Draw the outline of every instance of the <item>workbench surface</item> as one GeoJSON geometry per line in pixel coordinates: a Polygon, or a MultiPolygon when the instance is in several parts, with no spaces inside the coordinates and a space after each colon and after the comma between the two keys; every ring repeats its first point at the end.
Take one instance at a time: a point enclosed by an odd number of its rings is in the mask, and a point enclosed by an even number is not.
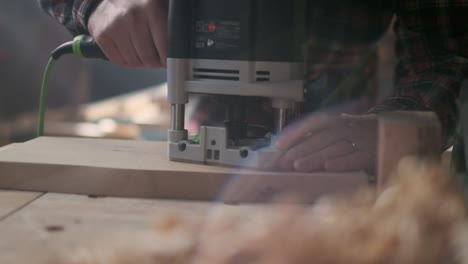
{"type": "MultiPolygon", "coordinates": [[[[103,241],[109,240],[111,236],[128,232],[143,232],[151,229],[156,223],[159,217],[171,214],[179,215],[204,216],[214,204],[206,202],[186,202],[166,200],[133,199],[127,198],[96,197],[92,196],[49,193],[19,192],[0,190],[0,264],[46,264],[53,257],[62,254],[103,241]]],[[[237,210],[252,210],[253,205],[223,205],[219,206],[237,210]]]]}
{"type": "Polygon", "coordinates": [[[323,173],[309,174],[239,170],[230,168],[171,162],[166,157],[166,144],[162,142],[58,138],[39,138],[32,141],[0,148],[0,264],[50,264],[50,258],[84,247],[89,247],[96,243],[108,241],[116,235],[134,234],[151,230],[161,217],[172,215],[188,215],[192,217],[205,217],[216,204],[216,210],[263,210],[261,205],[246,205],[243,201],[254,201],[267,199],[281,189],[302,191],[316,197],[326,193],[354,190],[360,186],[368,184],[368,176],[362,172],[335,174],[323,173]],[[231,205],[210,201],[222,201],[242,205],[231,205]]]}

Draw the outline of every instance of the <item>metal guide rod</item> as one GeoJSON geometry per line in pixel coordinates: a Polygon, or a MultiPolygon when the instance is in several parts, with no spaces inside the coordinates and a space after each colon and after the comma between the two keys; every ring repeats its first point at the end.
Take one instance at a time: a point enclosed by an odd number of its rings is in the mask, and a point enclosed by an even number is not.
{"type": "Polygon", "coordinates": [[[280,108],[278,109],[274,109],[277,111],[276,130],[277,133],[281,131],[285,127],[287,120],[288,113],[288,109],[286,108],[280,108]]]}
{"type": "Polygon", "coordinates": [[[171,130],[184,130],[185,128],[184,124],[185,114],[185,105],[183,104],[172,104],[171,107],[171,130]]]}

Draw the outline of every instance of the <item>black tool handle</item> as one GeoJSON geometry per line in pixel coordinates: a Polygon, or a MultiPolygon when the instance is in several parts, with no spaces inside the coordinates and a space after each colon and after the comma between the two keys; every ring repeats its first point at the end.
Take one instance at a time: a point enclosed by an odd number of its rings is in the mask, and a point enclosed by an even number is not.
{"type": "Polygon", "coordinates": [[[82,56],[88,58],[96,58],[106,60],[108,60],[107,56],[104,53],[95,40],[90,36],[85,36],[81,39],[80,44],[80,48],[82,56]]]}

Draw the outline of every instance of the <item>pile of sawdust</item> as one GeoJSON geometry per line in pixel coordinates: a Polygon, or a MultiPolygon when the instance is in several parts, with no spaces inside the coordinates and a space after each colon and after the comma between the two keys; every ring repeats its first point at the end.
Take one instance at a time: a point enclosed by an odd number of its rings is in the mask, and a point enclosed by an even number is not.
{"type": "Polygon", "coordinates": [[[452,177],[438,165],[407,159],[400,163],[395,174],[396,181],[377,197],[371,189],[364,189],[352,195],[325,197],[312,206],[305,206],[289,204],[275,205],[258,212],[249,214],[220,210],[200,221],[184,217],[169,217],[152,232],[127,240],[139,242],[111,242],[100,247],[86,248],[75,251],[53,262],[63,264],[182,264],[186,263],[205,264],[209,263],[224,264],[281,264],[285,263],[344,264],[397,264],[468,263],[468,223],[462,194],[456,186],[452,177]]]}

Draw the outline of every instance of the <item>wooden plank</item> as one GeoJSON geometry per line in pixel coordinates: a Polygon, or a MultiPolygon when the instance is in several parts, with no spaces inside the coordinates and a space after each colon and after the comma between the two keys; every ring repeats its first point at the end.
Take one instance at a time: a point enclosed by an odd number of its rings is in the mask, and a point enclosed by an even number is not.
{"type": "Polygon", "coordinates": [[[363,172],[333,174],[329,173],[296,173],[252,171],[240,169],[168,161],[165,142],[153,142],[93,139],[52,138],[42,137],[7,149],[0,153],[0,188],[39,191],[147,198],[199,199],[204,200],[220,199],[231,202],[251,202],[267,200],[278,193],[287,192],[299,192],[311,200],[325,193],[354,190],[357,186],[368,185],[368,176],[363,172]]]}
{"type": "MultiPolygon", "coordinates": [[[[169,215],[175,215],[195,217],[205,217],[211,210],[213,203],[193,202],[186,202],[121,198],[101,198],[93,199],[86,196],[75,195],[55,194],[48,193],[30,204],[29,206],[0,223],[0,264],[48,264],[51,256],[57,256],[78,248],[87,247],[96,243],[112,241],[111,237],[119,237],[119,235],[137,234],[142,235],[152,231],[158,220],[169,215]]],[[[233,206],[220,204],[216,210],[258,210],[259,206],[233,206]]]]}
{"type": "Polygon", "coordinates": [[[19,144],[20,143],[13,143],[8,145],[2,146],[0,148],[0,152],[4,151],[5,150],[13,147],[19,144]]]}
{"type": "Polygon", "coordinates": [[[4,220],[8,216],[17,211],[32,201],[38,198],[43,193],[33,192],[26,192],[14,191],[0,190],[0,221],[4,220]]]}
{"type": "Polygon", "coordinates": [[[440,157],[443,144],[443,140],[441,127],[438,117],[432,112],[402,111],[394,111],[385,113],[379,115],[378,168],[378,189],[382,189],[389,179],[391,174],[401,159],[406,156],[416,156],[422,158],[429,158],[440,157]]]}

